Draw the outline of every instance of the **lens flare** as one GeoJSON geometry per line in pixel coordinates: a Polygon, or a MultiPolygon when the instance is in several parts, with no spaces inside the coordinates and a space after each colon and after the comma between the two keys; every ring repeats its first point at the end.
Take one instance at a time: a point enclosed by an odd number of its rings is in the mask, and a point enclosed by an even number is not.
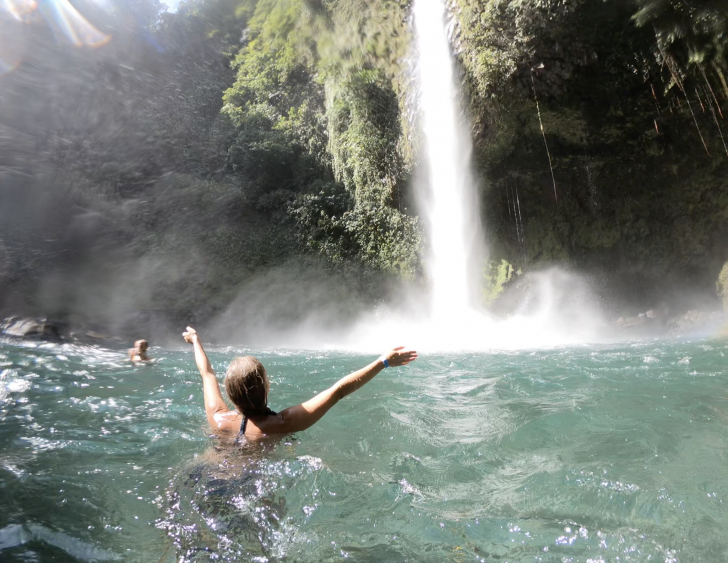
{"type": "MultiPolygon", "coordinates": [[[[22,60],[20,53],[12,49],[12,46],[6,44],[4,37],[0,41],[0,76],[9,73],[17,68],[22,60]]],[[[0,27],[0,32],[3,31],[0,27]]]]}
{"type": "Polygon", "coordinates": [[[33,12],[37,7],[35,0],[0,0],[0,13],[7,13],[16,20],[21,21],[27,18],[29,14],[33,12]]]}
{"type": "Polygon", "coordinates": [[[77,46],[86,46],[97,47],[105,44],[110,40],[111,36],[101,32],[88,22],[68,0],[41,0],[38,8],[53,30],[57,37],[64,39],[77,46]]]}
{"type": "Polygon", "coordinates": [[[0,76],[7,74],[16,69],[22,61],[26,46],[26,39],[23,32],[25,25],[15,18],[0,17],[0,76]]]}
{"type": "Polygon", "coordinates": [[[113,9],[113,5],[111,1],[109,0],[91,0],[93,4],[107,12],[109,12],[113,9]]]}
{"type": "Polygon", "coordinates": [[[16,69],[19,65],[20,61],[8,61],[3,58],[2,54],[0,54],[0,76],[8,73],[16,69]]]}
{"type": "MultiPolygon", "coordinates": [[[[27,51],[29,37],[28,28],[38,18],[33,15],[37,12],[41,14],[59,41],[68,42],[78,47],[98,47],[109,42],[111,35],[105,34],[97,29],[67,0],[0,0],[0,76],[8,74],[17,68],[22,62],[27,51]]],[[[105,4],[106,0],[97,0],[105,4]]]]}

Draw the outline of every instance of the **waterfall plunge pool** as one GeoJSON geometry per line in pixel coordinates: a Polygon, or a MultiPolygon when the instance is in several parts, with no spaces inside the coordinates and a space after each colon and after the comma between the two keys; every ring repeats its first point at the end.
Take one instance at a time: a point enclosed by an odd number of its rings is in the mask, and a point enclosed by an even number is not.
{"type": "MultiPolygon", "coordinates": [[[[138,368],[128,364],[122,351],[66,345],[1,344],[0,349],[0,556],[3,561],[378,561],[724,561],[728,552],[728,479],[728,387],[724,370],[726,343],[715,341],[647,342],[496,353],[426,355],[406,368],[390,369],[336,406],[316,427],[264,447],[224,448],[207,435],[202,404],[202,392],[191,351],[152,349],[160,362],[138,368]]],[[[305,399],[372,358],[340,352],[254,350],[267,367],[272,380],[271,406],[279,409],[305,399]]],[[[209,357],[220,374],[233,356],[250,350],[212,349],[209,357]]]]}

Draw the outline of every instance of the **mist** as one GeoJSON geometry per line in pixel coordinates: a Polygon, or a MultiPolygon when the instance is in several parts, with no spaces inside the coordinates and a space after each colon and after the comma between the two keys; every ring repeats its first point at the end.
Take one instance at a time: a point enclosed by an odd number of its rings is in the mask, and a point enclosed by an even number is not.
{"type": "MultiPolygon", "coordinates": [[[[645,334],[685,334],[668,323],[690,311],[714,312],[721,309],[714,283],[724,259],[724,226],[716,210],[710,236],[691,237],[696,221],[680,220],[675,231],[703,254],[669,264],[667,242],[654,254],[663,207],[655,207],[653,223],[639,224],[639,240],[628,222],[646,210],[608,191],[619,182],[619,170],[587,164],[588,182],[570,176],[559,184],[559,204],[551,177],[582,157],[565,157],[567,142],[552,141],[556,172],[535,165],[539,158],[509,161],[505,172],[493,164],[500,152],[482,152],[500,124],[478,115],[477,96],[462,85],[471,71],[443,36],[443,65],[451,65],[447,92],[429,101],[436,115],[446,103],[458,126],[446,137],[433,130],[424,135],[457,140],[456,161],[439,176],[456,177],[462,209],[440,221],[433,210],[436,174],[427,167],[446,153],[408,129],[426,121],[403,113],[426,112],[421,99],[413,105],[385,74],[321,80],[303,57],[285,78],[258,79],[272,63],[251,47],[251,37],[265,32],[249,25],[256,3],[184,2],[177,14],[163,13],[158,4],[141,0],[109,9],[83,2],[61,4],[73,25],[64,28],[53,15],[11,0],[0,16],[0,314],[45,317],[75,332],[174,344],[185,325],[195,326],[216,343],[251,346],[330,347],[376,350],[403,342],[428,350],[523,348],[604,341],[645,334]],[[485,246],[492,260],[507,258],[516,274],[487,310],[481,305],[485,246]],[[508,198],[527,167],[539,170],[539,180],[521,188],[517,220],[508,198]],[[578,246],[578,229],[593,221],[603,237],[585,250],[578,246]],[[553,215],[544,227],[542,211],[553,205],[553,215]],[[626,233],[623,240],[609,230],[614,223],[626,233]],[[432,234],[437,228],[445,237],[435,245],[432,234]]],[[[342,72],[360,72],[342,54],[364,49],[354,37],[337,43],[312,24],[327,56],[347,61],[342,72]]],[[[417,81],[411,62],[416,53],[402,49],[394,59],[406,85],[417,81]]],[[[542,99],[546,128],[554,127],[547,112],[558,110],[559,99],[542,99]]],[[[447,181],[436,208],[454,198],[447,181]]],[[[403,37],[412,32],[412,20],[403,19],[403,37]]],[[[655,194],[646,197],[651,206],[661,203],[655,194]]],[[[529,152],[543,146],[525,143],[529,152]]]]}

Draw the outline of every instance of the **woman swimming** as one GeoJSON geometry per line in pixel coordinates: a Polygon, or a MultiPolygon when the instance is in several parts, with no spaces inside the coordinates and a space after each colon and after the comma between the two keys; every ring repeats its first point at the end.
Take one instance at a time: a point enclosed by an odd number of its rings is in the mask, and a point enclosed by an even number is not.
{"type": "Polygon", "coordinates": [[[227,393],[237,410],[229,410],[221,394],[216,376],[194,329],[187,326],[187,331],[182,334],[186,342],[193,344],[196,363],[202,377],[206,416],[212,429],[227,435],[240,435],[253,440],[276,434],[282,434],[305,430],[317,422],[341,399],[363,386],[385,368],[405,365],[417,359],[417,352],[398,347],[361,369],[346,376],[329,388],[305,402],[276,413],[267,406],[267,399],[270,386],[265,367],[253,356],[236,357],[229,365],[224,384],[227,393]]]}
{"type": "Polygon", "coordinates": [[[129,354],[131,362],[147,362],[152,360],[148,355],[148,341],[143,339],[135,341],[134,347],[129,350],[129,354]]]}

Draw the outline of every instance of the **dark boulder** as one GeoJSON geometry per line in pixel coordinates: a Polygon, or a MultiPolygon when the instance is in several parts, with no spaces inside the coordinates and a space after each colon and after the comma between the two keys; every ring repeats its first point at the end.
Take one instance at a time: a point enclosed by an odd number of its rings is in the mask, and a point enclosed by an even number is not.
{"type": "Polygon", "coordinates": [[[0,324],[0,334],[7,336],[18,338],[39,340],[55,342],[60,342],[62,339],[58,326],[44,319],[40,319],[16,317],[11,317],[3,320],[0,324]]]}

